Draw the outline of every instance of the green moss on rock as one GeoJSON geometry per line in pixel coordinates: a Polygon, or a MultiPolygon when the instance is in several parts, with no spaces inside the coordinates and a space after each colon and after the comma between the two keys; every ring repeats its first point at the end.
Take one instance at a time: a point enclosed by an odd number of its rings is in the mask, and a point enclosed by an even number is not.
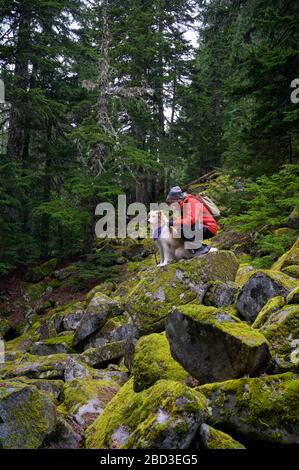
{"type": "Polygon", "coordinates": [[[166,333],[170,346],[172,356],[194,377],[201,383],[212,382],[240,377],[246,374],[253,376],[268,368],[270,357],[268,341],[262,334],[245,323],[221,309],[194,304],[190,304],[176,308],[168,317],[166,325],[166,333]]]}
{"type": "Polygon", "coordinates": [[[130,379],[120,390],[107,406],[102,414],[86,431],[86,447],[94,449],[114,448],[116,447],[125,448],[184,449],[188,447],[193,439],[198,428],[206,419],[208,415],[207,400],[199,393],[179,382],[163,380],[158,381],[150,388],[135,394],[133,387],[133,379],[130,379]]]}
{"type": "Polygon", "coordinates": [[[63,391],[64,395],[64,399],[63,404],[58,408],[66,414],[71,415],[74,417],[78,424],[85,426],[90,425],[95,420],[97,416],[101,414],[107,405],[119,390],[119,385],[112,380],[74,379],[66,384],[63,391]]]}
{"type": "Polygon", "coordinates": [[[204,423],[200,428],[200,437],[201,443],[200,447],[208,449],[245,449],[245,447],[239,442],[235,440],[229,435],[210,426],[204,423]]]}
{"type": "Polygon", "coordinates": [[[173,380],[185,382],[189,375],[178,362],[173,359],[171,355],[169,344],[164,333],[152,334],[141,338],[138,342],[136,346],[133,365],[134,389],[137,392],[141,391],[151,386],[160,379],[173,380]]]}
{"type": "Polygon", "coordinates": [[[290,250],[283,255],[273,264],[272,269],[272,270],[279,271],[289,266],[298,265],[299,265],[299,238],[298,238],[290,250]]]}
{"type": "Polygon", "coordinates": [[[253,328],[259,328],[268,320],[271,315],[280,309],[284,306],[286,302],[285,298],[281,296],[277,296],[270,299],[262,309],[258,315],[255,321],[252,325],[253,328]]]}
{"type": "Polygon", "coordinates": [[[55,427],[56,418],[55,407],[46,395],[38,391],[36,387],[27,385],[22,383],[9,381],[5,382],[1,381],[0,386],[1,429],[0,436],[0,447],[6,449],[36,449],[41,445],[45,437],[53,431],[55,427]]]}
{"type": "Polygon", "coordinates": [[[287,297],[287,303],[290,304],[299,304],[299,286],[292,291],[290,293],[287,297]]]}
{"type": "Polygon", "coordinates": [[[268,339],[270,345],[270,349],[276,365],[276,370],[279,371],[290,370],[295,372],[299,372],[299,305],[294,305],[287,305],[272,314],[266,322],[262,326],[259,331],[268,339]]]}
{"type": "Polygon", "coordinates": [[[212,412],[211,424],[228,427],[233,431],[255,440],[263,440],[283,444],[299,444],[299,381],[297,376],[291,373],[284,374],[254,378],[245,378],[218,383],[204,385],[197,389],[210,400],[212,412]]]}
{"type": "Polygon", "coordinates": [[[290,265],[292,266],[287,266],[287,267],[282,269],[282,272],[286,274],[291,277],[296,278],[294,279],[299,279],[299,265],[290,265]]]}
{"type": "Polygon", "coordinates": [[[236,275],[235,282],[242,287],[248,280],[256,271],[253,266],[250,265],[246,263],[247,264],[241,264],[238,270],[236,275]]]}
{"type": "Polygon", "coordinates": [[[138,284],[130,291],[125,300],[125,304],[141,334],[145,334],[164,331],[165,323],[165,319],[174,306],[184,305],[197,300],[200,304],[211,281],[221,281],[225,282],[234,280],[238,268],[239,262],[233,253],[224,251],[218,252],[212,252],[201,258],[197,257],[191,260],[172,263],[164,268],[157,268],[150,269],[142,273],[142,277],[138,284]]]}
{"type": "Polygon", "coordinates": [[[74,333],[66,335],[53,337],[42,341],[35,342],[31,349],[32,354],[43,356],[57,354],[69,353],[73,352],[72,344],[74,333]]]}
{"type": "Polygon", "coordinates": [[[35,283],[39,282],[52,273],[56,268],[58,264],[58,260],[56,259],[52,259],[38,266],[33,267],[29,269],[26,275],[26,281],[32,282],[35,283]]]}

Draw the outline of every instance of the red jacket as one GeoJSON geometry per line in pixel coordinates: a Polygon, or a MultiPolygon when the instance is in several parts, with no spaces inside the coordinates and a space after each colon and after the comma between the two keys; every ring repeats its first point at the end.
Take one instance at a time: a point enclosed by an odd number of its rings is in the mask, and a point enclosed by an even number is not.
{"type": "Polygon", "coordinates": [[[184,199],[179,202],[181,209],[181,218],[176,219],[173,224],[174,226],[183,225],[193,225],[197,222],[202,220],[203,225],[206,226],[213,235],[216,235],[218,230],[218,225],[216,221],[212,215],[203,203],[193,195],[187,195],[184,199]]]}

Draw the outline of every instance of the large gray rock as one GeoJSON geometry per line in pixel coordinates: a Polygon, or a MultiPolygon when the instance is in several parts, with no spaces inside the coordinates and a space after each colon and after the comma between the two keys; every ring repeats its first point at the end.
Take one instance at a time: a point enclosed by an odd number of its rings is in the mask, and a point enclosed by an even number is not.
{"type": "Polygon", "coordinates": [[[273,310],[272,314],[266,319],[260,327],[259,330],[267,339],[269,343],[271,352],[274,362],[276,365],[276,371],[281,372],[290,371],[299,373],[299,305],[291,304],[278,309],[277,311],[273,310]]]}
{"type": "Polygon", "coordinates": [[[71,305],[64,309],[64,308],[59,312],[55,316],[55,325],[57,332],[70,331],[70,330],[75,331],[84,315],[85,307],[84,302],[78,302],[71,305]]]}
{"type": "Polygon", "coordinates": [[[7,379],[24,376],[33,379],[65,380],[66,381],[76,378],[90,377],[92,375],[91,370],[85,362],[83,357],[79,355],[57,354],[49,356],[36,356],[28,355],[20,363],[8,362],[0,365],[0,378],[7,379]]]}
{"type": "Polygon", "coordinates": [[[73,342],[73,346],[76,347],[85,343],[90,337],[92,335],[102,327],[103,327],[107,320],[112,317],[122,314],[123,310],[117,302],[112,300],[104,294],[98,293],[97,292],[91,300],[76,330],[73,342]]]}
{"type": "Polygon", "coordinates": [[[235,282],[230,281],[226,282],[218,281],[214,281],[208,288],[203,300],[203,304],[208,306],[223,307],[228,306],[234,303],[240,288],[235,282]]]}
{"type": "Polygon", "coordinates": [[[169,342],[172,356],[194,377],[201,383],[215,382],[244,376],[246,374],[254,376],[266,369],[270,359],[269,347],[267,341],[263,335],[235,317],[220,309],[191,304],[176,309],[168,316],[166,324],[166,334],[169,342]]]}
{"type": "Polygon", "coordinates": [[[74,335],[67,335],[65,336],[59,336],[47,339],[42,341],[38,341],[34,343],[31,349],[32,354],[42,356],[57,354],[61,354],[68,353],[72,352],[71,343],[74,335]]]}
{"type": "Polygon", "coordinates": [[[281,375],[265,376],[257,378],[245,378],[220,383],[208,384],[197,388],[211,401],[212,417],[209,421],[213,425],[227,429],[255,440],[269,441],[280,444],[299,444],[299,383],[298,376],[291,373],[279,374],[281,375]]]}
{"type": "Polygon", "coordinates": [[[108,319],[104,326],[100,330],[90,337],[84,347],[85,350],[92,348],[96,348],[101,347],[108,343],[112,343],[125,340],[130,341],[138,335],[138,331],[130,316],[125,312],[124,314],[108,319]]]}
{"type": "Polygon", "coordinates": [[[88,349],[81,354],[82,359],[88,364],[93,367],[100,368],[111,362],[115,361],[122,358],[125,354],[128,346],[128,340],[124,340],[122,341],[118,341],[110,343],[107,343],[100,347],[88,349]]]}
{"type": "Polygon", "coordinates": [[[47,395],[54,404],[59,404],[61,400],[64,383],[62,380],[58,380],[36,379],[31,379],[22,375],[21,377],[16,377],[12,379],[7,379],[6,381],[16,382],[26,384],[24,385],[34,386],[40,391],[47,395]]]}
{"type": "Polygon", "coordinates": [[[38,391],[36,387],[17,382],[7,381],[1,381],[0,386],[0,448],[9,449],[35,449],[40,447],[44,439],[48,435],[55,429],[56,417],[55,407],[49,398],[44,394],[38,391]]]}
{"type": "Polygon", "coordinates": [[[238,297],[236,305],[239,312],[242,317],[249,322],[253,323],[261,309],[265,306],[269,299],[279,296],[287,297],[288,294],[298,285],[298,281],[297,281],[283,273],[277,271],[267,270],[261,270],[252,275],[244,285],[238,297]]]}
{"type": "Polygon", "coordinates": [[[42,448],[49,449],[76,449],[83,448],[84,444],[84,433],[78,424],[74,422],[71,418],[65,419],[63,417],[58,415],[55,429],[45,440],[42,448]]]}
{"type": "Polygon", "coordinates": [[[165,327],[165,321],[174,306],[184,305],[194,301],[202,302],[208,288],[212,281],[221,281],[223,282],[234,281],[238,268],[239,262],[234,254],[228,251],[219,251],[217,252],[210,252],[206,255],[202,257],[196,257],[191,260],[172,263],[164,268],[153,267],[142,273],[142,277],[140,281],[129,293],[126,298],[125,303],[126,307],[138,329],[140,335],[159,332],[163,331],[165,327]]]}

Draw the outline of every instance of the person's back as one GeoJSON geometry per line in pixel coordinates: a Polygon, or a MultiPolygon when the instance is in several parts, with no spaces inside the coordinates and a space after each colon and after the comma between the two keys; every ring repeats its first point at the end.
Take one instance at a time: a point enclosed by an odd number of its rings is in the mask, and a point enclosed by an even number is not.
{"type": "MultiPolygon", "coordinates": [[[[216,235],[218,230],[218,225],[215,219],[206,206],[194,195],[183,193],[180,187],[171,188],[167,197],[167,202],[170,204],[177,203],[180,205],[181,213],[180,217],[179,217],[173,221],[173,227],[180,227],[181,238],[187,242],[193,242],[195,239],[195,232],[202,229],[202,240],[209,239],[216,235]]],[[[209,251],[209,247],[202,245],[196,250],[196,254],[204,254],[209,251]]]]}

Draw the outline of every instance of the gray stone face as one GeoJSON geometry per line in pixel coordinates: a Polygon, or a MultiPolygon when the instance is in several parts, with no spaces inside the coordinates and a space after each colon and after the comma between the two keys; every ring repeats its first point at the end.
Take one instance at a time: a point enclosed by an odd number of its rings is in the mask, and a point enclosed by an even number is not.
{"type": "Polygon", "coordinates": [[[222,307],[230,305],[234,303],[237,294],[239,290],[239,286],[235,283],[230,281],[226,282],[226,283],[218,281],[219,282],[212,283],[208,289],[204,297],[203,302],[204,305],[211,305],[217,307],[222,307]]]}
{"type": "Polygon", "coordinates": [[[49,344],[41,342],[38,342],[34,343],[31,350],[32,354],[36,355],[45,356],[55,354],[61,354],[66,353],[70,350],[69,349],[68,345],[65,343],[53,344],[49,344]]]}
{"type": "Polygon", "coordinates": [[[266,369],[270,360],[270,356],[268,344],[264,336],[245,323],[237,320],[219,309],[194,305],[192,306],[184,306],[176,310],[168,316],[166,324],[166,333],[170,346],[172,356],[194,377],[202,384],[212,382],[222,381],[244,376],[246,374],[253,376],[266,369]]]}
{"type": "Polygon", "coordinates": [[[236,305],[239,312],[244,319],[251,323],[254,322],[259,312],[272,297],[281,296],[286,297],[290,291],[294,288],[294,281],[288,279],[291,279],[282,273],[267,271],[259,271],[248,280],[243,287],[238,297],[236,305]]]}
{"type": "Polygon", "coordinates": [[[128,345],[128,341],[124,340],[120,341],[108,343],[100,347],[95,348],[91,348],[87,350],[82,354],[81,353],[82,358],[86,361],[86,363],[93,367],[101,367],[111,361],[117,360],[121,358],[125,355],[128,345]]]}
{"type": "Polygon", "coordinates": [[[106,323],[107,319],[112,317],[123,313],[123,309],[121,307],[117,302],[112,300],[103,294],[97,293],[91,300],[76,330],[73,342],[73,346],[76,347],[85,343],[86,343],[90,336],[100,329],[106,323]]]}
{"type": "Polygon", "coordinates": [[[118,323],[112,320],[107,322],[105,326],[91,337],[84,347],[84,350],[101,347],[106,344],[125,340],[130,341],[138,335],[138,331],[131,319],[128,315],[123,315],[118,323]]]}

